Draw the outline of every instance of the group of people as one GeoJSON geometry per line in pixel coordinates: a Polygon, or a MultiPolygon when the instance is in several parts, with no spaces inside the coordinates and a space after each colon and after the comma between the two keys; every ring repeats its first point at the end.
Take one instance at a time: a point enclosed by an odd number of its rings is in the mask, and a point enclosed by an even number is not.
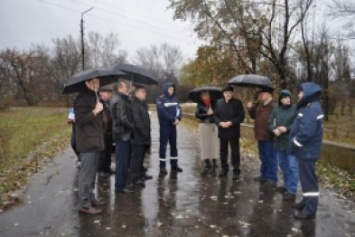
{"type": "MultiPolygon", "coordinates": [[[[143,166],[144,158],[151,145],[151,131],[150,118],[146,101],[147,91],[142,85],[133,85],[128,80],[120,79],[114,86],[113,91],[100,87],[100,79],[94,78],[85,82],[85,89],[79,93],[74,103],[75,122],[73,124],[75,135],[72,140],[76,142],[76,150],[81,163],[79,178],[79,212],[87,214],[97,214],[103,212],[100,208],[104,203],[96,199],[93,192],[97,173],[104,177],[111,174],[111,148],[114,141],[116,162],[115,175],[115,193],[133,193],[133,186],[145,187],[144,182],[153,177],[146,174],[147,169],[143,166]],[[132,185],[127,185],[128,168],[130,168],[132,185]]],[[[300,210],[294,217],[301,219],[314,218],[317,210],[319,193],[315,165],[320,156],[323,131],[323,114],[319,100],[321,92],[320,86],[314,83],[304,83],[299,87],[298,104],[292,104],[292,93],[288,90],[281,90],[276,104],[273,99],[273,89],[264,86],[259,93],[258,103],[247,102],[246,106],[250,116],[255,122],[254,131],[258,147],[260,162],[260,175],[253,179],[268,187],[275,188],[283,193],[285,201],[295,201],[299,179],[303,193],[303,198],[300,202],[291,204],[294,208],[300,210]],[[283,175],[283,186],[277,186],[279,166],[283,175]]],[[[200,155],[205,164],[203,175],[218,167],[217,162],[219,156],[221,165],[220,178],[227,177],[229,169],[228,160],[229,146],[231,151],[232,180],[240,180],[240,124],[246,119],[243,104],[240,100],[233,97],[234,91],[232,86],[227,85],[222,90],[223,98],[217,100],[209,91],[202,92],[194,114],[199,120],[199,130],[201,151],[200,155]]],[[[170,162],[171,172],[183,172],[182,168],[178,165],[177,128],[182,118],[182,111],[175,93],[176,89],[174,83],[166,83],[163,88],[163,94],[156,99],[156,106],[160,127],[159,166],[161,175],[167,174],[167,146],[170,145],[170,162]]]]}
{"type": "MultiPolygon", "coordinates": [[[[260,162],[260,175],[254,178],[255,181],[262,182],[265,186],[276,189],[284,194],[284,201],[295,201],[299,179],[303,193],[303,199],[297,203],[293,203],[292,207],[300,211],[294,215],[299,219],[310,219],[315,217],[317,210],[319,193],[316,172],[316,162],[320,157],[323,132],[323,114],[320,102],[321,89],[319,85],[310,82],[302,84],[299,88],[298,101],[297,105],[292,103],[292,93],[288,90],[281,90],[276,104],[273,99],[273,89],[265,86],[259,91],[258,103],[247,102],[247,109],[250,116],[254,121],[254,134],[257,141],[260,162]],[[279,166],[283,175],[283,185],[277,186],[279,166]]],[[[201,98],[197,104],[195,117],[199,119],[199,126],[201,158],[205,163],[203,174],[207,173],[212,168],[217,167],[216,158],[220,156],[221,166],[220,178],[226,177],[229,170],[227,159],[228,155],[228,144],[231,150],[231,163],[233,167],[233,180],[238,180],[240,173],[240,153],[239,149],[240,125],[244,120],[245,116],[243,105],[241,101],[233,97],[233,86],[226,86],[222,89],[223,98],[217,100],[207,91],[201,93],[201,98]]]]}
{"type": "MultiPolygon", "coordinates": [[[[129,81],[122,79],[115,83],[113,89],[105,87],[100,87],[100,81],[98,77],[85,81],[85,88],[79,93],[74,102],[74,106],[68,119],[73,126],[71,143],[80,163],[80,170],[78,182],[79,205],[78,212],[86,214],[100,214],[104,203],[96,198],[94,194],[96,176],[98,172],[100,177],[108,177],[115,172],[115,193],[133,193],[133,186],[144,187],[146,180],[152,179],[152,175],[147,175],[147,168],[143,166],[145,154],[149,151],[151,144],[151,131],[150,118],[146,101],[147,91],[142,85],[134,85],[129,81]],[[111,153],[113,142],[115,146],[115,154],[116,164],[115,171],[111,171],[111,153]],[[128,185],[128,176],[130,176],[131,184],[128,185]],[[127,174],[130,168],[130,175],[127,174]]],[[[166,155],[167,145],[170,144],[170,159],[172,172],[183,172],[178,164],[176,139],[177,133],[176,127],[180,122],[182,115],[180,106],[175,95],[175,84],[167,83],[164,87],[164,92],[157,100],[157,108],[160,125],[160,174],[167,174],[166,163],[166,155]]]]}

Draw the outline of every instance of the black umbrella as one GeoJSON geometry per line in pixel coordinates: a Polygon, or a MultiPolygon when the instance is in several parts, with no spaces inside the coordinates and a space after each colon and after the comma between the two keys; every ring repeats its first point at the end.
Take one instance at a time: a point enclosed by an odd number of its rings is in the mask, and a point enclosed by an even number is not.
{"type": "Polygon", "coordinates": [[[268,77],[252,74],[244,74],[242,75],[241,75],[234,77],[228,81],[228,84],[233,85],[235,85],[247,87],[252,87],[267,88],[274,89],[274,88],[271,81],[268,77]]]}
{"type": "Polygon", "coordinates": [[[98,68],[94,68],[92,69],[88,69],[80,72],[76,74],[69,78],[67,82],[65,83],[63,91],[63,94],[66,94],[78,92],[82,91],[85,86],[84,82],[90,79],[94,78],[98,78],[100,81],[100,86],[103,86],[114,82],[118,80],[119,77],[123,77],[126,78],[126,74],[123,72],[118,70],[108,69],[98,68]]]}
{"type": "Polygon", "coordinates": [[[151,71],[148,70],[139,66],[138,66],[131,64],[118,64],[114,66],[111,69],[118,70],[125,72],[128,76],[128,79],[133,83],[135,83],[147,85],[154,85],[158,84],[158,80],[151,71]]]}
{"type": "Polygon", "coordinates": [[[215,100],[219,99],[223,97],[223,94],[221,88],[214,87],[210,86],[203,86],[205,87],[196,88],[189,93],[189,99],[195,102],[197,102],[201,101],[201,99],[200,97],[202,92],[208,91],[210,94],[211,100],[215,100]]]}

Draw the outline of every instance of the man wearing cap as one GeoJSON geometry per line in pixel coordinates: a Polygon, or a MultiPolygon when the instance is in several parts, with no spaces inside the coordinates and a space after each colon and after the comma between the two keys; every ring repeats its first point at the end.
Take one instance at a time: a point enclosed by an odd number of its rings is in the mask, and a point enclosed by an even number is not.
{"type": "Polygon", "coordinates": [[[132,179],[132,183],[137,186],[145,187],[144,181],[152,178],[152,176],[146,174],[145,168],[143,166],[145,155],[151,144],[151,129],[150,118],[149,114],[148,107],[146,100],[147,93],[144,87],[140,85],[136,85],[135,88],[133,98],[131,105],[132,109],[134,124],[133,135],[131,139],[131,144],[132,152],[130,165],[131,169],[132,179]]]}
{"type": "Polygon", "coordinates": [[[222,169],[219,175],[220,178],[227,176],[229,167],[227,158],[228,156],[228,145],[230,145],[232,153],[231,158],[231,162],[233,166],[233,180],[238,180],[240,173],[240,146],[239,142],[240,134],[240,123],[244,122],[245,115],[243,106],[240,100],[233,98],[233,87],[227,85],[222,90],[224,98],[218,100],[215,107],[214,116],[215,122],[218,127],[218,136],[220,140],[220,156],[222,169]]]}
{"type": "Polygon", "coordinates": [[[100,84],[99,79],[94,78],[85,82],[85,88],[77,97],[74,103],[75,118],[76,140],[77,148],[80,153],[80,156],[82,164],[79,175],[79,182],[78,186],[79,190],[79,207],[78,212],[86,214],[98,214],[102,212],[102,210],[96,208],[104,204],[97,200],[94,193],[96,176],[99,160],[100,153],[104,148],[104,140],[102,112],[103,106],[101,102],[99,102],[97,94],[100,84]]]}
{"type": "Polygon", "coordinates": [[[301,84],[298,99],[299,97],[297,108],[299,109],[298,114],[291,127],[290,136],[290,153],[297,158],[299,171],[299,177],[303,193],[303,197],[301,201],[292,205],[292,207],[300,211],[299,213],[295,214],[295,218],[302,219],[310,219],[315,218],[317,210],[319,194],[317,177],[316,172],[316,163],[320,158],[323,134],[323,112],[320,103],[321,87],[315,83],[309,82],[301,84]]]}
{"type": "Polygon", "coordinates": [[[254,134],[258,144],[259,158],[261,162],[260,169],[260,175],[253,180],[257,181],[266,182],[266,184],[264,185],[274,188],[276,187],[278,166],[273,145],[273,136],[271,132],[268,127],[268,119],[274,107],[274,103],[272,94],[273,90],[272,88],[263,87],[259,93],[259,103],[255,104],[251,102],[247,102],[247,107],[250,117],[255,120],[254,129],[254,134]]]}
{"type": "Polygon", "coordinates": [[[112,89],[107,86],[105,86],[100,88],[99,93],[100,97],[100,101],[103,105],[103,118],[105,149],[100,154],[99,166],[98,170],[99,174],[99,177],[106,178],[110,176],[113,172],[110,167],[111,167],[111,161],[112,145],[113,141],[112,136],[112,118],[110,108],[110,101],[112,97],[112,89]]]}

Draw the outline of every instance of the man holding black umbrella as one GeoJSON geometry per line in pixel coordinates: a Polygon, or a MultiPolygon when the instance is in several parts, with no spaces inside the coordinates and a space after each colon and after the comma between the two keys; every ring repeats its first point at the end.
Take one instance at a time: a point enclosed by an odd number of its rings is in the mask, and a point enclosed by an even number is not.
{"type": "Polygon", "coordinates": [[[104,204],[95,198],[93,191],[95,187],[95,180],[99,161],[100,151],[104,150],[103,118],[102,117],[103,104],[99,102],[97,94],[100,84],[100,79],[94,78],[84,82],[86,87],[77,97],[74,103],[74,108],[76,119],[75,123],[77,148],[80,153],[82,164],[79,176],[79,207],[78,212],[86,214],[98,214],[102,212],[102,210],[96,208],[104,204]]]}

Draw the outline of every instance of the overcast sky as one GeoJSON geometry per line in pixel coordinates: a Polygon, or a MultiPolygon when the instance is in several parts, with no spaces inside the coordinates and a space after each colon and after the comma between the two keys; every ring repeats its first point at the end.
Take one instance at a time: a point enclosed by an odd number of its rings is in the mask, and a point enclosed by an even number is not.
{"type": "Polygon", "coordinates": [[[85,32],[94,31],[105,35],[111,32],[118,33],[121,43],[121,48],[127,50],[130,58],[134,56],[135,52],[139,48],[166,42],[172,45],[180,47],[184,55],[185,59],[194,57],[196,51],[200,43],[193,32],[192,27],[189,23],[185,23],[178,21],[172,19],[173,14],[172,10],[167,10],[168,0],[0,0],[0,49],[15,47],[21,49],[29,48],[32,43],[43,43],[50,45],[52,39],[64,37],[68,35],[79,37],[80,33],[80,23],[81,13],[91,7],[95,8],[84,15],[85,32]]]}
{"type": "MultiPolygon", "coordinates": [[[[95,31],[105,35],[111,32],[118,33],[121,43],[121,48],[127,50],[130,58],[134,57],[135,51],[139,48],[166,42],[172,45],[180,47],[186,60],[194,58],[196,50],[201,43],[193,32],[191,24],[172,20],[173,13],[172,10],[167,10],[168,0],[0,0],[0,50],[9,47],[16,47],[20,49],[27,48],[33,43],[43,43],[50,45],[52,39],[64,37],[68,35],[79,37],[80,23],[81,13],[91,7],[95,8],[84,15],[85,27],[85,32],[95,31]]],[[[312,17],[309,19],[316,23],[322,24],[325,18],[327,6],[332,0],[318,0],[316,7],[311,10],[312,17]]],[[[334,23],[334,20],[326,20],[327,27],[339,29],[339,24],[334,23]]],[[[345,42],[354,49],[355,40],[345,42]]],[[[339,36],[335,33],[334,37],[339,36]]]]}

